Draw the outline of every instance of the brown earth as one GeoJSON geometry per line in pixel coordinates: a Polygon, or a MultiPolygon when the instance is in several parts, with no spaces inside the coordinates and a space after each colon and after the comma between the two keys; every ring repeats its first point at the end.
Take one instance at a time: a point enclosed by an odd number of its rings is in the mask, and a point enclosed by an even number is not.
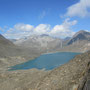
{"type": "Polygon", "coordinates": [[[0,72],[0,90],[79,90],[77,89],[83,86],[83,82],[86,80],[85,77],[87,75],[88,67],[89,69],[90,57],[90,52],[85,53],[80,55],[77,55],[74,59],[67,63],[51,71],[39,70],[35,69],[25,70],[9,71],[6,71],[0,72]]]}

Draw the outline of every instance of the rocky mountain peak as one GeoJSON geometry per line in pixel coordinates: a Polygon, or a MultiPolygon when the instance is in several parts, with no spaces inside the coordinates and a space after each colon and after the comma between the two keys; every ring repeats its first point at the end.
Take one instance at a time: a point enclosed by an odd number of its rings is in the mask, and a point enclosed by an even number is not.
{"type": "Polygon", "coordinates": [[[90,40],[90,32],[84,31],[85,30],[81,30],[78,32],[69,40],[68,45],[69,45],[76,42],[76,41],[89,40],[90,40]]]}

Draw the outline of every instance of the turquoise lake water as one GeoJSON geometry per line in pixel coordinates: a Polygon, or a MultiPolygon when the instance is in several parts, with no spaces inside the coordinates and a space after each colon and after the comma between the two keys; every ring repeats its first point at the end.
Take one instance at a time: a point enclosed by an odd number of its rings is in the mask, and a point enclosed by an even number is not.
{"type": "Polygon", "coordinates": [[[80,54],[80,53],[66,52],[59,52],[59,53],[45,54],[44,54],[37,58],[33,60],[31,60],[27,62],[23,63],[10,67],[10,70],[22,70],[35,68],[40,69],[51,70],[55,68],[60,66],[61,65],[66,63],[70,60],[74,58],[76,55],[80,54]]]}

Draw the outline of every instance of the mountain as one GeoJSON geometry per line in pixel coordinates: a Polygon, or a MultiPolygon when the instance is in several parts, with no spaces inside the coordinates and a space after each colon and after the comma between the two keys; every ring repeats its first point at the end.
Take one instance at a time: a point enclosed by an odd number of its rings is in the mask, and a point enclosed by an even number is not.
{"type": "Polygon", "coordinates": [[[5,38],[0,34],[0,56],[5,56],[12,55],[16,47],[12,42],[5,38]],[[10,52],[11,52],[11,53],[10,54],[10,52]]]}
{"type": "Polygon", "coordinates": [[[16,43],[17,39],[9,39],[10,41],[14,43],[15,41],[16,43]]]}
{"type": "MultiPolygon", "coordinates": [[[[16,60],[15,62],[21,58],[22,62],[23,60],[23,58],[27,60],[29,60],[38,56],[42,53],[37,49],[30,48],[30,49],[20,47],[14,44],[14,43],[7,39],[3,36],[0,34],[0,58],[9,58],[7,57],[12,58],[12,57],[15,58],[16,57],[17,59],[19,56],[19,59],[16,60]]],[[[14,60],[13,58],[12,62],[13,60],[14,60]]],[[[14,40],[14,42],[15,42],[15,41],[14,40]]],[[[11,62],[11,61],[10,60],[10,62],[11,62]]],[[[13,62],[13,63],[14,63],[14,62],[13,62]]]]}
{"type": "Polygon", "coordinates": [[[14,57],[16,56],[23,57],[28,60],[31,60],[29,59],[34,58],[38,56],[43,53],[56,52],[56,51],[63,52],[69,51],[78,52],[84,52],[90,50],[90,32],[89,32],[82,30],[78,32],[71,38],[67,38],[64,40],[63,40],[56,38],[50,36],[46,34],[38,35],[32,35],[28,37],[23,38],[18,40],[11,40],[11,41],[7,39],[1,35],[0,36],[0,57],[14,57]]]}
{"type": "Polygon", "coordinates": [[[69,51],[74,52],[85,52],[89,50],[90,50],[90,32],[89,32],[82,30],[78,32],[74,35],[73,36],[70,40],[66,40],[66,42],[64,39],[63,44],[63,48],[60,48],[59,51],[64,51],[64,52],[68,51],[71,52],[69,51]]]}
{"type": "Polygon", "coordinates": [[[31,60],[41,55],[41,51],[37,49],[33,48],[30,48],[26,49],[28,48],[23,48],[18,46],[14,44],[9,40],[4,37],[0,34],[0,72],[5,70],[9,67],[17,64],[22,63],[28,60],[31,60]]]}
{"type": "Polygon", "coordinates": [[[28,48],[33,48],[31,47],[36,48],[37,48],[44,51],[50,50],[48,51],[53,50],[57,49],[55,48],[60,48],[62,43],[62,40],[60,39],[54,38],[48,35],[44,34],[42,35],[33,35],[26,38],[20,39],[14,43],[16,44],[16,45],[28,48]]]}
{"type": "Polygon", "coordinates": [[[82,30],[78,32],[68,41],[70,42],[66,43],[69,45],[77,42],[77,43],[81,41],[90,41],[90,32],[89,32],[82,30]]]}
{"type": "Polygon", "coordinates": [[[69,51],[78,52],[84,52],[90,50],[90,32],[89,32],[82,30],[78,32],[74,35],[74,36],[70,38],[71,37],[68,37],[64,39],[55,38],[50,36],[46,34],[40,35],[32,35],[28,37],[23,38],[15,41],[14,44],[24,48],[26,48],[34,50],[38,50],[42,53],[51,52],[59,51],[60,52],[64,52],[68,51],[69,53],[69,51]]]}
{"type": "Polygon", "coordinates": [[[69,39],[63,40],[62,47],[63,48],[59,48],[58,51],[63,52],[85,52],[89,50],[90,50],[90,32],[89,32],[82,30],[78,32],[74,35],[72,35],[74,36],[69,39]]]}
{"type": "Polygon", "coordinates": [[[5,45],[3,46],[9,45],[14,46],[14,44],[12,42],[5,38],[0,34],[0,45],[5,45]]]}

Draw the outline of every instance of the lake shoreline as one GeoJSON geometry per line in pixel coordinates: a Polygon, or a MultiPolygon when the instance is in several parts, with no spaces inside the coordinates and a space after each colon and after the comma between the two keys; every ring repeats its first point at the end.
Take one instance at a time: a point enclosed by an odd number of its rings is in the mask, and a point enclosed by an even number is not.
{"type": "Polygon", "coordinates": [[[54,53],[51,53],[43,54],[37,58],[36,58],[32,60],[30,60],[24,63],[18,64],[14,66],[10,67],[11,68],[10,71],[13,70],[24,70],[36,68],[40,70],[40,69],[44,69],[45,68],[47,70],[53,70],[53,69],[58,67],[66,63],[74,58],[75,56],[80,54],[81,53],[71,52],[58,52],[54,53]]]}
{"type": "Polygon", "coordinates": [[[43,55],[48,54],[59,53],[69,52],[74,53],[82,53],[84,52],[80,52],[68,51],[57,51],[55,52],[49,52],[41,54],[40,56],[43,55]]]}

